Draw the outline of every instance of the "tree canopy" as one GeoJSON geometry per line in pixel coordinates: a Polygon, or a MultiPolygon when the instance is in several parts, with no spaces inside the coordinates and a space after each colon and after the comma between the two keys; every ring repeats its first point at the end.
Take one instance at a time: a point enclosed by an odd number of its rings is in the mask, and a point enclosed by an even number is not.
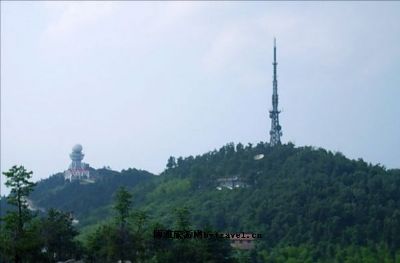
{"type": "Polygon", "coordinates": [[[366,163],[362,159],[350,160],[340,153],[312,147],[296,147],[291,143],[272,147],[262,142],[255,145],[228,144],[219,149],[198,156],[170,157],[165,170],[160,176],[154,176],[147,172],[133,169],[121,172],[97,170],[99,178],[94,184],[85,185],[78,182],[66,183],[56,175],[40,182],[31,196],[34,203],[47,208],[51,207],[73,212],[80,222],[78,226],[80,233],[79,240],[84,240],[87,256],[94,262],[100,258],[106,261],[126,258],[136,262],[169,262],[195,257],[206,262],[303,262],[397,262],[400,258],[400,194],[400,170],[366,163]],[[251,252],[232,250],[229,244],[215,240],[208,242],[153,239],[153,229],[166,227],[171,228],[186,227],[196,229],[207,229],[223,232],[250,232],[262,234],[262,238],[256,241],[256,247],[251,252]],[[221,179],[235,178],[242,183],[231,190],[221,184],[221,179]],[[120,254],[125,243],[133,253],[120,254]],[[118,191],[121,186],[126,187],[118,191]]]}

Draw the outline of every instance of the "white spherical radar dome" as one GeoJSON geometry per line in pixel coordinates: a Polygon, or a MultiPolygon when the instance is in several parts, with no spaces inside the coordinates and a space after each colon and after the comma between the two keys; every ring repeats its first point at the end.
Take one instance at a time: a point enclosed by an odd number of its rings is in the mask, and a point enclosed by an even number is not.
{"type": "Polygon", "coordinates": [[[82,152],[82,146],[79,144],[75,144],[77,145],[73,146],[72,151],[75,152],[82,152]]]}

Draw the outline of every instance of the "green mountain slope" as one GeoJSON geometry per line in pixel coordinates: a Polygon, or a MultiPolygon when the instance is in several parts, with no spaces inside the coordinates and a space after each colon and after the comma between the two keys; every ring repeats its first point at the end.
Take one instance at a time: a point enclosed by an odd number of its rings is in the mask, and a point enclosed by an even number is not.
{"type": "Polygon", "coordinates": [[[400,247],[400,170],[388,170],[381,166],[368,164],[361,160],[350,160],[341,154],[310,147],[295,147],[292,143],[272,148],[262,142],[254,146],[250,145],[245,146],[229,144],[221,148],[196,157],[170,158],[166,170],[159,176],[154,176],[147,172],[131,169],[120,173],[107,170],[97,170],[99,180],[93,184],[65,183],[58,174],[38,183],[37,188],[31,197],[37,206],[44,208],[53,207],[72,212],[81,221],[80,226],[88,226],[110,217],[112,195],[118,187],[123,185],[129,188],[134,197],[134,208],[146,211],[152,220],[168,226],[172,225],[174,209],[185,206],[190,209],[194,228],[201,229],[208,225],[221,231],[261,233],[263,237],[258,244],[258,251],[291,247],[298,248],[311,247],[314,254],[326,255],[338,247],[347,248],[355,246],[376,248],[382,247],[394,254],[400,247]],[[218,190],[222,178],[236,177],[245,186],[232,189],[224,187],[218,190]]]}
{"type": "Polygon", "coordinates": [[[50,208],[56,208],[68,212],[72,212],[75,218],[77,218],[80,222],[79,226],[95,223],[100,219],[108,216],[108,211],[107,206],[111,201],[114,193],[119,187],[124,186],[129,189],[140,183],[150,180],[154,175],[146,171],[130,169],[119,172],[106,169],[91,169],[91,174],[96,178],[95,183],[91,183],[75,181],[71,182],[65,181],[62,173],[55,174],[47,179],[39,181],[34,191],[30,196],[30,200],[33,202],[33,206],[41,210],[47,210],[50,208]]]}
{"type": "Polygon", "coordinates": [[[380,166],[372,166],[361,160],[356,161],[345,158],[342,154],[309,147],[296,148],[291,144],[273,148],[261,143],[254,147],[230,144],[218,150],[197,157],[179,158],[176,165],[165,171],[162,175],[163,180],[150,189],[140,185],[134,189],[134,196],[143,196],[136,206],[145,209],[155,217],[170,223],[170,210],[177,206],[187,206],[191,209],[194,221],[201,227],[209,223],[217,229],[236,232],[243,231],[250,231],[263,234],[263,242],[266,247],[272,247],[282,244],[298,245],[303,244],[314,244],[367,245],[372,242],[376,244],[382,242],[394,249],[400,248],[400,170],[387,170],[380,166]],[[246,188],[216,190],[217,178],[224,178],[236,175],[247,184],[246,188]],[[257,154],[264,154],[264,158],[260,160],[253,159],[257,154]]]}

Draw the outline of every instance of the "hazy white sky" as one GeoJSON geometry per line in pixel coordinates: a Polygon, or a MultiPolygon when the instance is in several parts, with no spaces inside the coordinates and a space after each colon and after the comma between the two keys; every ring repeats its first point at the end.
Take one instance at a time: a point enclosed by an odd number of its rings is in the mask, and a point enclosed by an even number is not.
{"type": "MultiPolygon", "coordinates": [[[[360,158],[392,168],[400,168],[400,2],[165,2],[24,2],[1,1],[1,171],[8,170],[13,164],[21,164],[33,172],[36,180],[66,169],[70,161],[68,156],[74,143],[82,143],[86,162],[95,168],[109,165],[116,170],[134,167],[158,173],[164,169],[168,157],[201,154],[230,142],[255,143],[268,140],[269,122],[268,111],[271,107],[272,79],[272,54],[273,36],[278,38],[278,83],[284,142],[292,141],[298,146],[311,145],[342,152],[350,158],[360,158]]],[[[2,184],[2,194],[7,192],[2,184]]]]}

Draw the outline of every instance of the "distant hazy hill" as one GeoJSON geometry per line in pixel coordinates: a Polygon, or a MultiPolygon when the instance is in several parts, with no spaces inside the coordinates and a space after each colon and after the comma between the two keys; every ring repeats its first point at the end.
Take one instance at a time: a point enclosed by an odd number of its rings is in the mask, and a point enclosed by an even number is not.
{"type": "Polygon", "coordinates": [[[326,254],[335,247],[374,247],[378,245],[393,252],[400,247],[400,170],[388,170],[381,166],[368,164],[361,160],[350,160],[341,154],[310,147],[296,147],[292,144],[272,147],[260,142],[257,146],[229,144],[221,148],[196,157],[170,158],[167,169],[159,176],[154,176],[148,172],[132,169],[120,173],[104,169],[96,170],[99,180],[93,184],[65,183],[60,173],[40,182],[31,198],[38,207],[45,208],[53,207],[73,212],[80,221],[81,226],[95,223],[106,218],[110,215],[113,192],[121,185],[128,187],[134,196],[134,209],[146,210],[152,219],[166,225],[171,225],[175,208],[185,206],[190,208],[195,228],[202,228],[209,225],[221,231],[261,233],[264,237],[260,243],[260,249],[266,249],[291,246],[303,249],[312,248],[313,253],[326,254]],[[216,190],[228,178],[235,178],[243,186],[231,190],[225,187],[216,190]]]}
{"type": "MultiPolygon", "coordinates": [[[[91,169],[91,173],[96,179],[94,183],[75,181],[71,182],[65,181],[62,173],[56,174],[46,179],[39,181],[34,191],[30,196],[34,206],[40,210],[46,210],[50,208],[56,208],[65,211],[73,212],[74,216],[85,224],[88,220],[87,216],[100,208],[109,204],[115,191],[122,185],[130,189],[139,183],[146,181],[155,176],[147,171],[132,169],[124,170],[121,172],[114,171],[107,169],[91,169]]],[[[100,210],[99,218],[103,218],[107,214],[102,214],[100,210]]]]}

